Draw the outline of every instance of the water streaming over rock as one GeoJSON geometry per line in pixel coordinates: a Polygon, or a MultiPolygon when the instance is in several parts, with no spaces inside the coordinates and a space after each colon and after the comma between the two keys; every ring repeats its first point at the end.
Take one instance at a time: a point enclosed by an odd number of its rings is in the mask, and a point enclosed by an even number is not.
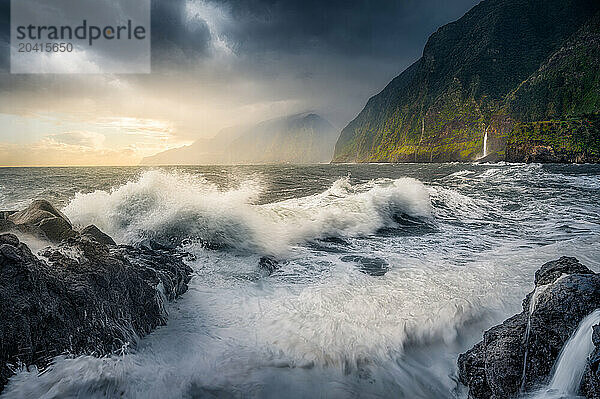
{"type": "Polygon", "coordinates": [[[566,343],[557,361],[554,374],[549,385],[549,391],[565,395],[575,395],[579,389],[585,368],[587,359],[594,347],[592,340],[592,327],[600,323],[600,308],[589,315],[581,322],[573,336],[566,343]]]}
{"type": "Polygon", "coordinates": [[[538,301],[540,294],[544,292],[551,284],[537,286],[534,291],[530,300],[529,310],[528,317],[527,325],[525,335],[525,351],[523,365],[522,380],[520,390],[523,391],[525,387],[526,381],[527,362],[529,350],[529,341],[531,329],[531,319],[538,301]]]}

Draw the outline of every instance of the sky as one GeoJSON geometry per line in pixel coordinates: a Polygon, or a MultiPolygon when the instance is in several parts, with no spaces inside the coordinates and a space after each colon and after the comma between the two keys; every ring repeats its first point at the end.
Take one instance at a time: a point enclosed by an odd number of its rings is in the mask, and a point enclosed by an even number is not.
{"type": "MultiPolygon", "coordinates": [[[[476,4],[478,0],[319,1],[315,0],[151,0],[151,74],[10,74],[10,0],[0,0],[0,166],[39,165],[137,165],[142,158],[168,149],[190,144],[196,139],[212,137],[224,128],[255,123],[272,118],[309,111],[320,114],[340,130],[358,114],[369,98],[383,89],[387,83],[420,57],[427,38],[442,25],[457,19],[476,4]]],[[[109,7],[125,0],[102,0],[109,7]]]]}

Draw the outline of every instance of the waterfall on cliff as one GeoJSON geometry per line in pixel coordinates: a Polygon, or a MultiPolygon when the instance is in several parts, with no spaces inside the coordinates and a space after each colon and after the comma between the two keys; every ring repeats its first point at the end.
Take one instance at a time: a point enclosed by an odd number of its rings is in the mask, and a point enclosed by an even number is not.
{"type": "Polygon", "coordinates": [[[549,386],[550,390],[563,394],[576,394],[581,383],[586,364],[586,361],[594,346],[592,342],[592,327],[600,323],[600,309],[599,308],[583,319],[575,333],[566,343],[562,351],[556,364],[554,374],[549,386]]]}
{"type": "Polygon", "coordinates": [[[487,127],[485,131],[483,146],[483,157],[486,157],[487,155],[487,149],[488,131],[489,127],[487,127]]]}

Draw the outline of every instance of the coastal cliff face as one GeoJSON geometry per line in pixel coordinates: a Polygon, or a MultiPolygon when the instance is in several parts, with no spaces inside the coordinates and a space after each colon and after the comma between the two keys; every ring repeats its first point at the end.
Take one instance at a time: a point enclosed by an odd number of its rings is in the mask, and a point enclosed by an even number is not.
{"type": "Polygon", "coordinates": [[[587,0],[551,1],[533,0],[484,0],[457,21],[444,26],[429,38],[421,58],[391,82],[382,92],[371,98],[358,116],[343,129],[335,148],[334,162],[420,162],[473,161],[492,153],[502,160],[509,149],[506,139],[523,131],[523,122],[558,120],[600,112],[598,68],[600,58],[598,32],[600,3],[587,0]]]}
{"type": "Polygon", "coordinates": [[[517,123],[507,137],[506,152],[505,159],[510,162],[565,163],[600,163],[600,115],[589,115],[576,118],[558,120],[517,123]]]}

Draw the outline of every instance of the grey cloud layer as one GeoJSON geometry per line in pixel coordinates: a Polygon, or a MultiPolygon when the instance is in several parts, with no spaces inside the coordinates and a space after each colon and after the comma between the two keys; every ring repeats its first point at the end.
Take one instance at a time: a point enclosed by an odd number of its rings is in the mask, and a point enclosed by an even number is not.
{"type": "MultiPolygon", "coordinates": [[[[478,1],[472,0],[457,0],[450,2],[443,0],[347,1],[337,0],[329,1],[307,0],[214,0],[208,2],[216,7],[220,7],[232,17],[230,23],[223,27],[223,33],[238,54],[247,55],[275,52],[283,54],[300,52],[331,53],[341,56],[369,56],[393,60],[402,57],[415,57],[421,50],[426,37],[441,24],[457,18],[478,1]]],[[[160,54],[177,54],[183,57],[194,57],[208,54],[211,40],[211,33],[205,21],[197,18],[191,22],[186,0],[152,0],[152,35],[153,49],[160,54]]],[[[2,63],[6,68],[8,34],[10,14],[9,0],[0,0],[0,36],[2,55],[2,63]]]]}
{"type": "MultiPolygon", "coordinates": [[[[148,76],[120,76],[120,83],[143,96],[155,93],[164,101],[194,109],[193,101],[210,99],[219,110],[231,108],[231,117],[223,116],[222,127],[238,124],[235,118],[243,112],[265,119],[278,116],[283,112],[298,112],[313,110],[320,113],[340,128],[358,113],[369,97],[381,89],[387,82],[420,56],[426,38],[440,26],[458,18],[479,0],[318,1],[314,0],[152,0],[152,74],[148,76]],[[225,45],[226,54],[219,45],[225,45]]],[[[23,91],[23,98],[35,97],[35,90],[64,98],[93,98],[109,89],[99,86],[94,89],[94,80],[78,81],[76,77],[36,76],[12,76],[4,73],[0,85],[0,105],[15,102],[18,92],[23,91]]],[[[8,70],[8,46],[9,0],[0,0],[0,69],[8,70]]],[[[190,115],[176,134],[210,136],[216,127],[205,127],[204,120],[196,120],[190,115]]]]}
{"type": "Polygon", "coordinates": [[[322,51],[351,56],[368,56],[390,58],[408,54],[412,56],[420,52],[425,38],[441,24],[457,18],[478,1],[470,0],[403,0],[355,1],[333,0],[326,1],[314,0],[225,0],[219,3],[231,9],[235,22],[229,29],[227,33],[243,52],[280,51],[285,53],[292,51],[322,51]]]}

